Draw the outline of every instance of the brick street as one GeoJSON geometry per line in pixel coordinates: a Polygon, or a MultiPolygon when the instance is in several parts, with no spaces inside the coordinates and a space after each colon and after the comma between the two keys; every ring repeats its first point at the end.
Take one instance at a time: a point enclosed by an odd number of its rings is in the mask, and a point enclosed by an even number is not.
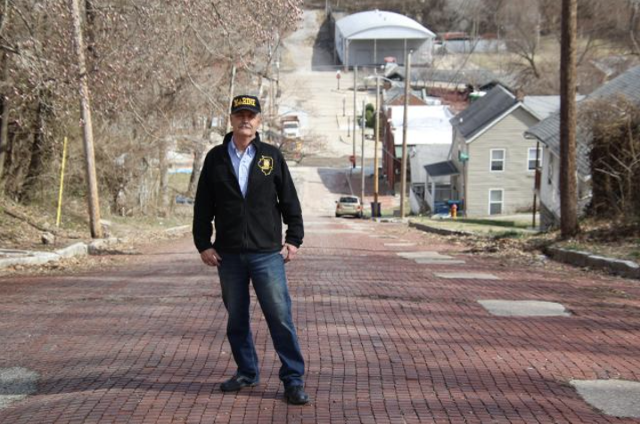
{"type": "Polygon", "coordinates": [[[612,378],[635,381],[640,380],[640,286],[637,281],[588,274],[571,268],[527,269],[464,253],[444,239],[396,224],[323,217],[307,218],[307,235],[299,256],[288,268],[295,319],[307,365],[306,388],[314,401],[305,407],[286,405],[277,373],[279,367],[262,314],[254,301],[253,329],[261,362],[261,385],[232,394],[222,394],[217,385],[235,371],[225,334],[225,315],[216,272],[201,264],[189,238],[150,247],[122,268],[76,275],[2,278],[0,282],[0,336],[2,340],[1,368],[24,367],[40,374],[37,393],[0,411],[0,423],[359,423],[573,423],[638,422],[606,416],[588,405],[568,382],[574,379],[612,378]],[[562,303],[572,315],[556,317],[503,317],[490,315],[477,301],[482,299],[541,300],[562,303]],[[430,251],[464,260],[465,264],[424,263],[398,256],[397,252],[430,251]],[[480,272],[498,277],[493,280],[437,277],[446,272],[480,272]]]}

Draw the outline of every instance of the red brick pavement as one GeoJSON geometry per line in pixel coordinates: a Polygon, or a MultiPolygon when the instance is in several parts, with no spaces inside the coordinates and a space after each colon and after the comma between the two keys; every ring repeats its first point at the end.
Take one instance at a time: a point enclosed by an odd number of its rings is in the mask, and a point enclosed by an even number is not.
{"type": "Polygon", "coordinates": [[[461,247],[447,244],[447,240],[394,224],[364,224],[370,233],[332,233],[323,229],[347,229],[361,221],[328,219],[309,223],[307,239],[298,259],[288,266],[296,323],[308,366],[307,389],[314,402],[306,407],[287,406],[277,374],[279,365],[258,307],[254,307],[254,331],[261,360],[262,384],[235,394],[221,394],[217,384],[235,371],[224,334],[225,316],[215,273],[201,265],[188,239],[149,248],[143,255],[121,269],[98,271],[79,275],[3,278],[0,282],[0,335],[2,342],[0,367],[22,366],[41,374],[38,393],[0,412],[0,423],[416,423],[626,423],[635,421],[607,417],[585,404],[567,382],[572,379],[615,378],[640,381],[640,286],[637,281],[590,275],[567,268],[551,271],[540,268],[524,269],[484,258],[462,255],[461,247]],[[572,312],[572,317],[542,318],[511,318],[491,316],[477,303],[478,299],[525,299],[563,302],[572,312]],[[395,251],[434,250],[466,259],[465,265],[422,265],[396,256],[395,251]],[[495,273],[501,280],[442,280],[432,272],[464,270],[495,273]],[[415,248],[383,246],[401,240],[417,242],[415,248]]]}

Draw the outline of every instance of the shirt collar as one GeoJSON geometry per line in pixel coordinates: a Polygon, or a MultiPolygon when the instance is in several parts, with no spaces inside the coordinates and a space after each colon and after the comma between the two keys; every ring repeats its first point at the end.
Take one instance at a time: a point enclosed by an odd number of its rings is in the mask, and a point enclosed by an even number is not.
{"type": "Polygon", "coordinates": [[[233,153],[236,157],[241,158],[245,154],[251,156],[255,150],[255,147],[253,142],[251,142],[244,152],[240,152],[237,148],[234,142],[233,137],[231,137],[231,139],[229,143],[230,144],[229,151],[233,153]]]}

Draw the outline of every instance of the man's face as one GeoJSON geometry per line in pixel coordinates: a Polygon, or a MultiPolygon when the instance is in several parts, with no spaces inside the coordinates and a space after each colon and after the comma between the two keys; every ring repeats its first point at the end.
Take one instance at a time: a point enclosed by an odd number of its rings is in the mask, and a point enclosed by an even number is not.
{"type": "Polygon", "coordinates": [[[253,137],[257,131],[260,125],[261,121],[260,115],[248,110],[242,110],[237,112],[230,115],[231,120],[231,124],[234,134],[241,135],[249,137],[253,137]]]}

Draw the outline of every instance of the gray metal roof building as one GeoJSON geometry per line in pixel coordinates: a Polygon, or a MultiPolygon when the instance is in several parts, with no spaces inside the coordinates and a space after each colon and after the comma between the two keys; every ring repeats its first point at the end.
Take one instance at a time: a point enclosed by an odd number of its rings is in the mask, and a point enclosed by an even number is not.
{"type": "Polygon", "coordinates": [[[472,104],[466,109],[451,119],[452,126],[457,127],[466,140],[470,140],[492,122],[509,110],[518,103],[516,97],[502,86],[498,85],[484,96],[472,104]]]}
{"type": "Polygon", "coordinates": [[[416,64],[426,64],[431,62],[435,34],[414,20],[403,15],[391,12],[375,10],[351,14],[337,21],[335,27],[335,43],[337,56],[345,66],[365,66],[383,64],[385,57],[394,57],[398,63],[404,63],[407,51],[414,50],[412,62],[416,64]]]}

